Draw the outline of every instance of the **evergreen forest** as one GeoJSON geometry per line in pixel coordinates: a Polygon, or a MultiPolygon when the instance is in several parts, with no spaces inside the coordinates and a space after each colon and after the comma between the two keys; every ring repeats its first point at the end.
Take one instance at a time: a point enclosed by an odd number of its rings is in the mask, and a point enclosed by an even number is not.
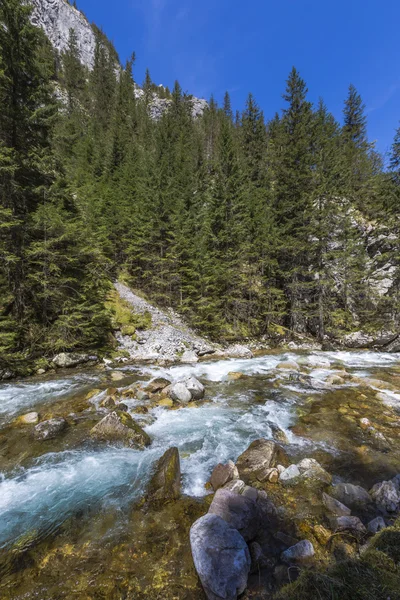
{"type": "Polygon", "coordinates": [[[390,157],[380,156],[367,136],[366,108],[356,88],[351,84],[343,104],[343,118],[338,122],[321,99],[316,106],[309,101],[307,85],[295,67],[282,84],[282,103],[275,115],[265,115],[251,92],[242,110],[233,110],[228,92],[220,106],[212,97],[202,116],[192,117],[193,98],[176,82],[171,90],[153,84],[149,71],[139,89],[134,76],[135,56],[121,67],[115,48],[98,29],[93,70],[83,67],[74,30],[70,30],[67,50],[58,56],[43,33],[30,22],[30,7],[20,0],[3,0],[0,6],[0,357],[7,363],[62,351],[108,349],[112,343],[111,313],[106,303],[114,280],[123,276],[135,290],[162,307],[174,307],[198,331],[214,340],[235,340],[268,335],[281,327],[322,340],[359,329],[393,330],[399,323],[400,128],[395,132],[390,157]],[[169,107],[158,120],[152,117],[151,107],[156,97],[169,100],[169,107]],[[380,293],[379,271],[390,263],[391,284],[388,293],[380,293]]]}

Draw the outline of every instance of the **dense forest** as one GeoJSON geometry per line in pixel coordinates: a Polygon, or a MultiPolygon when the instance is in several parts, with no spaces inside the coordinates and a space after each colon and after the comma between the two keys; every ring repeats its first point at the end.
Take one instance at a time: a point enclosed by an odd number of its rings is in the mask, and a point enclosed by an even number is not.
{"type": "Polygon", "coordinates": [[[111,318],[105,304],[112,282],[121,274],[133,287],[160,305],[175,307],[194,327],[216,339],[236,339],[267,334],[278,325],[322,339],[359,328],[380,329],[397,327],[399,318],[399,259],[400,127],[396,134],[387,165],[368,140],[365,110],[361,97],[352,84],[343,105],[343,123],[337,122],[321,99],[316,107],[308,100],[306,84],[295,67],[289,74],[283,94],[282,109],[268,121],[251,93],[242,111],[233,111],[228,93],[220,107],[212,97],[202,117],[192,117],[192,100],[176,82],[172,90],[155,87],[148,72],[139,94],[134,78],[134,55],[122,69],[113,46],[98,29],[94,66],[90,73],[81,63],[75,33],[70,31],[68,50],[57,56],[42,32],[29,23],[30,9],[22,0],[2,0],[0,14],[0,354],[5,360],[74,349],[106,348],[110,344],[111,318]],[[378,294],[376,254],[382,264],[392,264],[390,293],[378,294]],[[171,103],[158,121],[150,117],[155,94],[171,103]],[[376,243],[373,257],[364,233],[373,227],[376,243]]]}

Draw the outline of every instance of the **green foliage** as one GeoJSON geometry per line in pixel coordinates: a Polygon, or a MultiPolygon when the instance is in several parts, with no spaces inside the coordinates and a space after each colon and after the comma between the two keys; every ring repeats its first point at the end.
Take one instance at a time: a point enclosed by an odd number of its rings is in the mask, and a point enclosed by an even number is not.
{"type": "Polygon", "coordinates": [[[325,570],[303,571],[298,580],[294,583],[283,588],[280,593],[275,596],[276,600],[335,600],[385,600],[389,599],[396,600],[400,599],[400,533],[399,524],[386,529],[374,536],[368,549],[362,556],[360,560],[350,560],[333,565],[325,570]]]}
{"type": "Polygon", "coordinates": [[[30,8],[20,0],[5,0],[0,7],[0,229],[0,355],[14,355],[108,345],[113,324],[129,336],[151,324],[150,315],[135,316],[108,298],[111,282],[123,271],[132,286],[155,302],[178,309],[193,325],[214,338],[238,339],[270,333],[274,327],[323,337],[362,327],[398,326],[400,311],[399,238],[398,212],[400,188],[398,131],[392,149],[390,173],[383,173],[382,161],[367,139],[364,105],[353,85],[345,102],[343,128],[331,115],[322,101],[314,108],[307,96],[307,85],[294,67],[287,80],[284,111],[267,123],[252,93],[248,96],[244,110],[233,112],[228,92],[220,109],[213,97],[202,117],[192,118],[192,100],[176,82],[172,91],[154,84],[147,70],[142,95],[135,93],[134,54],[121,69],[115,47],[97,27],[93,70],[82,67],[75,31],[70,30],[67,48],[60,56],[60,68],[54,72],[54,56],[41,31],[29,23],[30,8]],[[371,284],[371,259],[365,232],[372,217],[380,220],[392,233],[390,244],[379,255],[380,264],[393,263],[396,269],[392,290],[381,299],[371,284]],[[151,118],[154,99],[168,100],[168,108],[156,122],[151,118]]]}

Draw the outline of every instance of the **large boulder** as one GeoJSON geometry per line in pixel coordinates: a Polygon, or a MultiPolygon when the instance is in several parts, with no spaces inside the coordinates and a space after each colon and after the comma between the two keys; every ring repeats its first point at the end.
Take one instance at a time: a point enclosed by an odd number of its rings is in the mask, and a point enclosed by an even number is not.
{"type": "Polygon", "coordinates": [[[346,506],[338,500],[323,492],[322,497],[323,503],[330,513],[336,516],[350,516],[351,510],[346,506]]]}
{"type": "Polygon", "coordinates": [[[160,378],[156,378],[151,381],[144,387],[144,391],[151,394],[160,392],[165,388],[171,384],[171,382],[165,378],[159,377],[160,378]]]}
{"type": "Polygon", "coordinates": [[[238,469],[240,478],[247,483],[253,481],[263,481],[267,479],[271,468],[276,466],[277,463],[287,463],[287,458],[282,448],[273,441],[261,438],[252,442],[246,451],[239,456],[236,465],[238,469]]]}
{"type": "Polygon", "coordinates": [[[87,362],[92,358],[85,354],[71,353],[60,353],[54,357],[52,361],[57,367],[62,368],[71,368],[87,362]]]}
{"type": "Polygon", "coordinates": [[[65,419],[61,418],[54,418],[49,420],[41,422],[35,426],[33,431],[35,439],[40,440],[48,440],[54,438],[66,429],[67,423],[65,419]]]}
{"type": "Polygon", "coordinates": [[[172,385],[171,384],[169,391],[169,395],[171,399],[181,404],[188,404],[192,399],[191,393],[186,386],[184,382],[178,382],[172,385]]]}
{"type": "Polygon", "coordinates": [[[237,530],[216,514],[207,514],[196,521],[192,526],[190,532],[190,539],[193,561],[208,600],[236,600],[238,596],[243,593],[246,587],[251,564],[250,554],[245,540],[237,530]]]}
{"type": "Polygon", "coordinates": [[[331,524],[335,532],[351,531],[357,535],[365,535],[367,531],[365,527],[359,518],[355,516],[341,516],[333,518],[331,524]]]}
{"type": "Polygon", "coordinates": [[[215,491],[224,486],[230,481],[239,479],[239,474],[238,470],[233,461],[229,461],[225,464],[220,463],[215,467],[210,478],[210,482],[213,489],[215,491]]]}
{"type": "Polygon", "coordinates": [[[166,451],[162,457],[157,462],[155,466],[154,473],[148,485],[148,498],[149,502],[162,503],[172,500],[176,500],[180,497],[181,487],[181,479],[180,460],[178,448],[172,447],[166,451]]]}
{"type": "Polygon", "coordinates": [[[98,440],[116,442],[122,443],[124,446],[140,448],[150,445],[151,441],[148,435],[132,418],[128,413],[120,411],[113,411],[105,417],[91,429],[90,433],[92,437],[98,440]]]}
{"type": "Polygon", "coordinates": [[[256,500],[250,498],[246,495],[236,493],[230,490],[222,488],[217,491],[211,504],[209,510],[209,514],[215,514],[219,516],[232,526],[238,530],[247,542],[255,538],[260,526],[260,514],[258,509],[256,500]]]}
{"type": "Polygon", "coordinates": [[[192,399],[197,400],[204,398],[205,393],[205,389],[201,382],[196,379],[195,377],[192,377],[187,379],[183,382],[186,388],[187,388],[191,395],[192,399]]]}
{"type": "Polygon", "coordinates": [[[329,488],[329,494],[337,500],[352,509],[365,509],[372,500],[368,492],[360,486],[347,483],[340,483],[329,488]]]}
{"type": "Polygon", "coordinates": [[[392,513],[400,509],[400,493],[394,481],[384,481],[375,485],[374,485],[370,492],[371,497],[375,502],[378,508],[383,512],[392,513]]]}

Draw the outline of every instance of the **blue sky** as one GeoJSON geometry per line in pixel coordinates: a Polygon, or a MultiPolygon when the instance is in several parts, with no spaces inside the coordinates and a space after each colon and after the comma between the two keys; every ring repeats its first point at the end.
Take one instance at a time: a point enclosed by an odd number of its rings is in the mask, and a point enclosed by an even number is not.
{"type": "Polygon", "coordinates": [[[138,82],[142,82],[147,65],[155,82],[171,86],[177,78],[184,90],[197,96],[208,98],[212,93],[220,102],[226,89],[230,92],[234,108],[242,109],[247,95],[251,90],[268,119],[283,107],[282,94],[289,71],[294,64],[308,84],[310,101],[316,102],[321,95],[333,114],[340,119],[349,83],[355,84],[367,107],[370,140],[376,140],[379,151],[385,152],[390,148],[395,130],[400,120],[400,0],[201,0],[114,0],[78,0],[78,5],[113,41],[123,61],[134,50],[137,57],[135,75],[138,82]]]}

